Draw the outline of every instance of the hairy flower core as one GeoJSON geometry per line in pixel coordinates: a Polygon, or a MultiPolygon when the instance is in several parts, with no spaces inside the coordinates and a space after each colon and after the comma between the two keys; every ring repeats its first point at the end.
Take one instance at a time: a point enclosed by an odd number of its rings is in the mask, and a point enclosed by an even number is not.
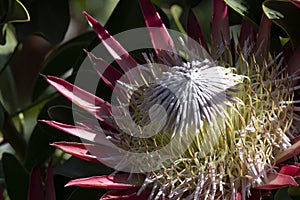
{"type": "Polygon", "coordinates": [[[234,75],[231,71],[231,69],[218,66],[206,59],[202,61],[194,61],[185,63],[181,66],[174,66],[160,73],[160,75],[156,75],[153,82],[147,83],[148,86],[138,87],[131,98],[132,115],[136,123],[143,125],[149,124],[151,120],[149,116],[149,113],[153,115],[152,121],[160,122],[158,116],[163,114],[157,111],[157,109],[162,107],[166,113],[165,117],[167,118],[161,131],[165,133],[171,133],[172,138],[177,134],[183,134],[188,131],[192,131],[197,134],[199,133],[204,121],[211,124],[214,119],[214,115],[221,115],[224,108],[222,107],[228,99],[227,90],[238,83],[240,77],[234,75]],[[155,105],[160,106],[153,109],[155,105]]]}
{"type": "MultiPolygon", "coordinates": [[[[174,199],[184,198],[191,199],[214,199],[227,195],[224,199],[233,199],[238,191],[242,191],[243,196],[250,195],[250,188],[266,183],[266,173],[275,172],[274,161],[276,154],[290,146],[290,138],[294,137],[292,122],[292,105],[293,97],[291,93],[292,89],[289,87],[292,77],[280,72],[283,68],[274,62],[268,65],[265,63],[260,66],[252,55],[246,58],[241,53],[236,66],[237,75],[232,73],[232,69],[219,66],[207,59],[184,63],[180,66],[174,66],[167,69],[150,65],[150,71],[157,71],[150,81],[142,86],[139,84],[129,87],[131,98],[129,103],[130,115],[135,123],[142,127],[155,123],[155,128],[145,130],[160,130],[154,137],[142,137],[144,133],[143,129],[139,129],[141,137],[131,137],[127,135],[125,141],[127,148],[137,152],[152,152],[171,142],[173,137],[179,134],[182,140],[175,142],[173,147],[185,149],[184,153],[168,164],[164,165],[161,170],[155,170],[148,174],[141,191],[148,186],[153,186],[152,192],[149,199],[157,198],[174,199]],[[158,116],[165,116],[164,120],[158,116]]],[[[123,124],[124,127],[131,127],[131,124],[123,124]]],[[[144,77],[145,73],[139,75],[144,77]]]]}

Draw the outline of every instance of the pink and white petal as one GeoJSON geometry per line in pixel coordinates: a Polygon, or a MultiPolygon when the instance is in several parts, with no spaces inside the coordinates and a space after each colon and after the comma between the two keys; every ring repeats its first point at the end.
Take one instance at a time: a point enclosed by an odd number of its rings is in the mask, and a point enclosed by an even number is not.
{"type": "MultiPolygon", "coordinates": [[[[300,170],[298,170],[298,171],[292,176],[296,179],[300,178],[300,170]]],[[[300,163],[294,163],[292,166],[298,167],[300,169],[300,163]]]]}
{"type": "Polygon", "coordinates": [[[108,141],[107,144],[100,145],[92,144],[81,143],[71,142],[56,142],[51,145],[54,146],[69,154],[84,160],[103,164],[109,166],[116,166],[124,164],[124,166],[128,165],[128,162],[124,156],[124,153],[116,146],[112,143],[108,141]]]}
{"type": "Polygon", "coordinates": [[[96,132],[83,127],[65,124],[59,122],[48,120],[39,120],[39,122],[42,122],[47,124],[57,129],[65,132],[74,136],[87,140],[92,142],[96,142],[100,144],[105,144],[106,139],[107,140],[105,135],[103,133],[99,132],[96,133],[96,132]]]}
{"type": "Polygon", "coordinates": [[[121,45],[121,44],[112,37],[104,28],[104,27],[99,24],[97,20],[96,20],[87,13],[83,12],[90,25],[94,30],[102,43],[111,55],[119,65],[122,69],[125,72],[137,66],[138,64],[129,54],[121,45]]]}
{"type": "Polygon", "coordinates": [[[59,92],[75,104],[80,107],[87,111],[97,118],[97,119],[101,121],[105,121],[106,123],[110,124],[110,121],[106,117],[111,115],[110,109],[111,111],[111,105],[107,102],[100,98],[64,80],[53,76],[45,76],[46,81],[51,85],[59,92]]]}
{"type": "Polygon", "coordinates": [[[284,150],[275,157],[275,163],[277,163],[277,164],[285,161],[291,158],[300,154],[300,141],[297,142],[291,146],[284,150]]]}
{"type": "Polygon", "coordinates": [[[52,144],[51,145],[56,147],[65,152],[71,155],[87,161],[93,162],[100,163],[96,156],[90,154],[88,150],[89,147],[93,145],[89,144],[86,144],[73,142],[56,142],[52,144]]]}
{"type": "Polygon", "coordinates": [[[261,189],[268,190],[277,189],[289,186],[298,186],[298,184],[294,179],[294,178],[288,175],[277,173],[268,173],[266,179],[266,183],[262,185],[254,187],[256,189],[261,189]]]}
{"type": "MultiPolygon", "coordinates": [[[[200,44],[207,50],[208,50],[207,44],[206,43],[204,39],[203,33],[201,29],[197,19],[195,15],[192,10],[193,9],[190,9],[188,17],[187,32],[188,36],[192,38],[194,40],[200,44]]],[[[188,40],[188,44],[190,48],[194,48],[190,46],[190,42],[188,40]]]]}
{"type": "Polygon", "coordinates": [[[28,195],[28,200],[39,200],[44,199],[44,195],[42,182],[42,178],[40,173],[38,167],[33,167],[30,178],[29,188],[28,195]]]}
{"type": "Polygon", "coordinates": [[[292,176],[294,177],[298,172],[299,174],[300,168],[300,167],[298,167],[294,165],[281,165],[283,166],[278,166],[280,167],[279,172],[281,174],[290,175],[288,176],[292,176]]]}
{"type": "Polygon", "coordinates": [[[66,187],[69,186],[77,186],[91,188],[96,188],[115,189],[127,189],[138,188],[141,183],[137,182],[134,180],[130,179],[129,174],[117,174],[115,175],[96,176],[85,178],[83,178],[72,180],[65,185],[66,187]]]}
{"type": "Polygon", "coordinates": [[[226,45],[230,45],[230,40],[229,23],[228,12],[228,8],[224,0],[214,0],[213,3],[213,12],[212,31],[212,41],[213,49],[217,50],[222,44],[226,45]]]}
{"type": "Polygon", "coordinates": [[[110,65],[104,60],[100,58],[95,57],[91,52],[87,52],[86,50],[86,52],[92,63],[94,68],[102,80],[113,90],[116,83],[121,77],[122,75],[123,74],[110,65]]]}
{"type": "Polygon", "coordinates": [[[155,7],[151,2],[151,0],[140,0],[139,2],[145,21],[147,28],[148,26],[151,41],[158,57],[166,59],[168,62],[172,62],[166,50],[177,55],[177,51],[173,40],[169,34],[158,13],[155,8],[155,7]],[[152,27],[158,27],[154,29],[149,28],[152,27]]]}
{"type": "Polygon", "coordinates": [[[293,165],[300,168],[300,163],[294,163],[293,165]]]}
{"type": "Polygon", "coordinates": [[[142,193],[138,195],[138,189],[130,189],[128,190],[113,190],[106,193],[102,196],[100,200],[135,200],[148,199],[149,196],[151,192],[151,190],[146,190],[142,192],[142,193]]]}
{"type": "Polygon", "coordinates": [[[49,200],[56,200],[56,193],[54,184],[53,175],[52,161],[51,160],[48,164],[46,177],[45,184],[45,194],[46,198],[44,199],[49,200]]]}

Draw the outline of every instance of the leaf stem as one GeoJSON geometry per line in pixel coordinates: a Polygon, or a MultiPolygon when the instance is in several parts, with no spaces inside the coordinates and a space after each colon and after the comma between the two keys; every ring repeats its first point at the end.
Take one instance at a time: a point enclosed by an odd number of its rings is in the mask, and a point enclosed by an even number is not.
{"type": "Polygon", "coordinates": [[[19,132],[18,131],[15,126],[12,120],[11,115],[10,117],[7,111],[4,111],[4,123],[1,131],[2,131],[4,138],[4,140],[8,142],[13,148],[22,161],[24,161],[26,155],[27,143],[25,139],[24,135],[19,132]]]}
{"type": "Polygon", "coordinates": [[[13,52],[11,53],[1,69],[0,70],[0,76],[2,74],[9,65],[10,62],[13,57],[18,50],[20,46],[21,43],[18,43],[15,48],[13,52]]]}
{"type": "Polygon", "coordinates": [[[42,98],[41,98],[27,106],[16,112],[11,114],[11,117],[14,117],[21,113],[23,113],[30,109],[46,100],[51,99],[49,98],[53,98],[59,95],[59,93],[57,92],[53,92],[55,93],[52,93],[42,98]]]}

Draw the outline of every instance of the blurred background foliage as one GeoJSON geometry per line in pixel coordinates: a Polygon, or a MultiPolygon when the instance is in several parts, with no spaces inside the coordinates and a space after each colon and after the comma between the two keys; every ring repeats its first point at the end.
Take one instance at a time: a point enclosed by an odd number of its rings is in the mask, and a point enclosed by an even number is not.
{"type": "MultiPolygon", "coordinates": [[[[111,174],[111,169],[77,159],[69,156],[49,145],[53,142],[62,140],[73,141],[79,140],[50,127],[39,123],[37,119],[54,119],[58,121],[72,123],[72,112],[70,103],[47,85],[40,74],[51,75],[64,78],[72,82],[81,63],[85,57],[84,49],[90,50],[99,43],[94,33],[89,28],[81,11],[85,10],[97,19],[112,35],[133,28],[145,26],[143,18],[137,0],[4,0],[0,0],[0,149],[1,153],[0,172],[0,198],[13,200],[34,199],[40,199],[46,195],[48,199],[66,199],[70,200],[81,199],[98,199],[104,191],[93,189],[63,187],[70,179],[95,175],[111,174]],[[41,194],[30,195],[32,188],[42,190],[41,194]],[[54,179],[53,185],[48,176],[52,176],[52,172],[54,179]],[[51,159],[53,163],[46,169],[51,159]]],[[[274,23],[271,34],[272,42],[272,50],[278,53],[285,47],[289,48],[291,52],[295,51],[300,43],[299,19],[300,15],[300,2],[290,0],[273,1],[249,0],[225,0],[229,7],[231,31],[232,37],[236,39],[243,17],[258,28],[263,11],[274,23]]],[[[210,40],[212,9],[212,0],[153,0],[167,27],[178,31],[185,32],[188,12],[192,8],[198,19],[207,41],[210,40]]],[[[300,196],[299,188],[285,188],[274,193],[270,198],[281,199],[292,199],[300,196]]]]}

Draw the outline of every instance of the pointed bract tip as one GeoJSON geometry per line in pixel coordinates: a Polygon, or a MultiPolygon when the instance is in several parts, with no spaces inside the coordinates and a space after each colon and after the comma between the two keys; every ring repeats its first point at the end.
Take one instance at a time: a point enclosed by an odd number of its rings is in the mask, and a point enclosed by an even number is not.
{"type": "Polygon", "coordinates": [[[98,24],[98,21],[88,14],[87,12],[83,11],[83,13],[85,16],[91,27],[92,27],[97,24],[98,24]]]}
{"type": "Polygon", "coordinates": [[[56,146],[55,143],[56,142],[48,144],[51,146],[56,146]]]}
{"type": "Polygon", "coordinates": [[[38,119],[40,120],[36,120],[38,121],[36,122],[47,123],[47,120],[42,119],[38,119]]]}
{"type": "Polygon", "coordinates": [[[84,48],[83,47],[83,51],[88,55],[90,52],[84,48]]]}
{"type": "Polygon", "coordinates": [[[59,78],[54,76],[48,75],[43,75],[43,76],[47,82],[51,85],[53,84],[50,84],[54,81],[61,79],[59,78]]]}
{"type": "Polygon", "coordinates": [[[47,79],[47,76],[41,73],[38,74],[43,77],[45,79],[47,79]]]}
{"type": "Polygon", "coordinates": [[[83,11],[82,14],[85,15],[86,18],[93,18],[85,11],[83,11]]]}
{"type": "Polygon", "coordinates": [[[83,50],[87,55],[91,60],[92,58],[96,59],[96,56],[92,53],[88,51],[85,49],[83,49],[83,50]]]}
{"type": "Polygon", "coordinates": [[[72,186],[72,183],[71,185],[68,181],[68,183],[63,186],[66,187],[72,186]]]}
{"type": "Polygon", "coordinates": [[[94,65],[96,65],[97,60],[101,60],[101,59],[96,57],[93,53],[90,52],[85,49],[83,49],[84,51],[85,52],[92,63],[94,65]]]}
{"type": "Polygon", "coordinates": [[[85,49],[83,49],[83,50],[89,58],[90,59],[92,59],[92,57],[95,57],[93,54],[85,49]]]}

